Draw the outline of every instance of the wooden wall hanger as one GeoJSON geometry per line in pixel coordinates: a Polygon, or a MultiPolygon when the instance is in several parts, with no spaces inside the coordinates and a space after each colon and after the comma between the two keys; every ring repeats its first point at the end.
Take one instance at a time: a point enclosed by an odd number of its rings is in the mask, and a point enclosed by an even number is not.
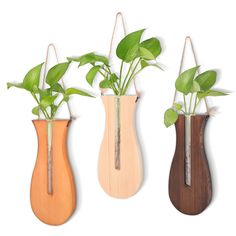
{"type": "MultiPolygon", "coordinates": [[[[209,117],[209,109],[206,99],[205,102],[207,112],[206,114],[186,115],[179,115],[177,122],[175,123],[176,131],[176,148],[170,171],[169,180],[169,197],[174,206],[182,213],[190,215],[195,215],[201,213],[210,203],[212,196],[212,188],[211,177],[204,145],[204,132],[206,123],[209,117]]],[[[197,66],[196,54],[195,54],[192,42],[190,37],[186,37],[183,50],[179,73],[180,74],[182,70],[184,56],[185,56],[186,46],[189,42],[193,54],[196,66],[197,66]]],[[[175,91],[174,103],[176,99],[177,91],[175,91]]]]}
{"type": "MultiPolygon", "coordinates": [[[[104,95],[105,90],[101,91],[102,98],[106,114],[106,122],[105,131],[100,150],[98,169],[99,182],[106,193],[115,198],[127,198],[135,194],[139,189],[142,183],[143,177],[143,167],[134,123],[134,115],[136,103],[139,97],[139,93],[136,87],[135,80],[133,80],[136,95],[128,95],[116,96],[104,95]]],[[[109,58],[111,57],[112,45],[119,17],[121,20],[124,32],[126,34],[126,30],[122,13],[117,13],[110,46],[109,54],[109,58]]]]}
{"type": "MultiPolygon", "coordinates": [[[[69,103],[67,103],[70,119],[58,120],[59,119],[51,120],[45,120],[43,119],[33,120],[34,125],[37,132],[38,142],[38,152],[35,166],[32,177],[31,186],[30,197],[32,210],[38,218],[46,224],[55,225],[59,225],[65,223],[75,210],[76,204],[76,194],[74,180],[67,154],[67,131],[73,117],[69,103]]],[[[45,83],[46,71],[47,67],[50,47],[54,50],[55,55],[58,63],[58,59],[55,46],[50,44],[47,50],[47,54],[45,64],[45,68],[42,86],[44,89],[45,83]]],[[[63,80],[61,85],[65,88],[63,80]]]]}

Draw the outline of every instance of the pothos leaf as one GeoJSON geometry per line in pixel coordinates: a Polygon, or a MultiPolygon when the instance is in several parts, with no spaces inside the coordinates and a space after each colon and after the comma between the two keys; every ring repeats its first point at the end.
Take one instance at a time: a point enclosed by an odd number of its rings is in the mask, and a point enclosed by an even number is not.
{"type": "Polygon", "coordinates": [[[147,49],[143,47],[139,47],[139,52],[138,56],[146,60],[154,60],[155,58],[153,54],[147,49]]]}
{"type": "Polygon", "coordinates": [[[64,63],[60,63],[54,66],[49,70],[47,74],[46,79],[47,84],[51,86],[57,83],[58,83],[58,82],[63,76],[66,72],[69,66],[70,62],[66,62],[64,63]]]}
{"type": "Polygon", "coordinates": [[[54,104],[53,104],[49,107],[51,107],[52,114],[55,114],[58,108],[58,106],[54,104]]]}
{"type": "Polygon", "coordinates": [[[193,93],[198,92],[202,89],[201,88],[198,82],[194,80],[193,81],[192,87],[190,92],[193,93]]]}
{"type": "Polygon", "coordinates": [[[44,98],[52,95],[51,90],[49,89],[38,89],[38,92],[40,96],[40,101],[44,99],[44,98]]]}
{"type": "Polygon", "coordinates": [[[182,109],[182,104],[178,103],[174,103],[174,108],[179,111],[182,109]]]}
{"type": "Polygon", "coordinates": [[[83,96],[93,97],[93,96],[84,91],[83,91],[79,89],[73,88],[69,88],[65,90],[65,94],[69,96],[70,95],[75,94],[83,96]]]}
{"type": "Polygon", "coordinates": [[[141,63],[141,68],[145,68],[145,67],[149,66],[149,63],[144,60],[141,60],[140,65],[141,63]]]}
{"type": "MultiPolygon", "coordinates": [[[[130,55],[131,50],[136,51],[138,50],[138,46],[140,42],[142,34],[143,34],[144,30],[145,29],[143,29],[131,33],[124,37],[119,43],[117,47],[116,52],[117,57],[126,62],[129,62],[131,59],[130,55]]],[[[134,55],[136,54],[134,53],[133,53],[134,55]]]]}
{"type": "Polygon", "coordinates": [[[178,114],[174,109],[170,108],[167,110],[166,111],[164,115],[164,123],[166,127],[168,127],[172,125],[176,122],[178,118],[178,114]]]}
{"type": "Polygon", "coordinates": [[[24,89],[23,83],[7,83],[7,87],[8,89],[12,87],[14,87],[24,89]]]}
{"type": "Polygon", "coordinates": [[[109,65],[109,61],[108,58],[102,55],[95,54],[94,52],[90,52],[92,53],[88,53],[78,57],[72,58],[74,57],[67,57],[68,61],[72,61],[79,62],[79,66],[81,66],[85,65],[89,63],[94,65],[97,62],[99,62],[108,66],[109,65]]]}
{"type": "Polygon", "coordinates": [[[107,78],[103,80],[99,83],[99,87],[105,89],[106,88],[110,88],[111,84],[111,83],[107,78]]]}
{"type": "Polygon", "coordinates": [[[60,93],[64,93],[65,91],[62,86],[58,83],[56,83],[52,85],[50,89],[51,91],[60,93]]]}
{"type": "Polygon", "coordinates": [[[140,65],[141,63],[141,67],[142,69],[149,66],[153,66],[158,68],[162,70],[163,70],[160,65],[159,65],[156,63],[150,63],[144,60],[141,60],[140,65]]]}
{"type": "Polygon", "coordinates": [[[59,95],[54,95],[50,96],[47,96],[43,98],[40,102],[40,106],[44,107],[42,108],[47,108],[47,107],[52,105],[57,97],[59,95]]]}
{"type": "Polygon", "coordinates": [[[208,71],[207,71],[198,75],[195,80],[200,86],[200,87],[202,91],[206,91],[210,89],[215,83],[216,81],[216,77],[217,75],[216,71],[210,70],[208,71]]]}
{"type": "Polygon", "coordinates": [[[93,66],[89,71],[86,76],[86,79],[88,83],[92,86],[93,84],[93,82],[97,74],[101,67],[101,66],[96,65],[98,66],[93,66]]]}
{"type": "Polygon", "coordinates": [[[41,107],[37,106],[32,109],[32,113],[37,116],[39,116],[40,108],[41,107]]]}
{"type": "Polygon", "coordinates": [[[159,56],[162,50],[161,47],[160,41],[156,38],[152,38],[148,39],[140,43],[140,47],[147,49],[152,55],[153,55],[154,59],[158,56],[159,56]]]}
{"type": "Polygon", "coordinates": [[[40,76],[42,67],[44,63],[42,63],[38,65],[30,70],[25,76],[23,82],[23,88],[31,92],[32,92],[34,86],[37,86],[38,88],[39,84],[40,76]]]}
{"type": "Polygon", "coordinates": [[[205,92],[198,92],[197,95],[199,99],[200,99],[210,96],[224,96],[229,94],[220,91],[214,90],[209,90],[205,92]]]}
{"type": "Polygon", "coordinates": [[[137,44],[135,45],[127,51],[127,53],[124,61],[128,63],[135,59],[138,55],[139,47],[139,45],[137,44]]]}
{"type": "Polygon", "coordinates": [[[175,86],[177,91],[181,92],[185,95],[186,95],[191,92],[191,91],[193,84],[193,80],[197,71],[199,67],[200,66],[196,66],[196,67],[189,69],[180,74],[176,81],[175,86]]]}
{"type": "Polygon", "coordinates": [[[110,77],[110,81],[111,83],[115,83],[119,78],[118,77],[115,73],[112,73],[110,77]]]}

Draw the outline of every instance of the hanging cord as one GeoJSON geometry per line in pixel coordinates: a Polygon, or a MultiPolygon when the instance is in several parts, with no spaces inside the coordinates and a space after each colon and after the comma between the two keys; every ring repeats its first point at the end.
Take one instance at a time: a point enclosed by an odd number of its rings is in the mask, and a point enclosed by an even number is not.
{"type": "MultiPolygon", "coordinates": [[[[120,17],[122,25],[123,30],[125,37],[127,34],[127,30],[125,24],[124,16],[123,16],[122,12],[118,12],[116,15],[115,21],[114,25],[111,39],[110,44],[109,52],[108,56],[109,62],[111,59],[111,57],[113,45],[115,35],[119,17],[120,17]]],[[[133,81],[135,92],[138,98],[140,97],[140,94],[137,89],[135,78],[134,77],[133,81]]],[[[107,90],[105,89],[101,89],[101,95],[104,95],[104,92],[107,90]]]]}
{"type": "Polygon", "coordinates": [[[113,43],[115,35],[115,33],[117,26],[119,17],[120,17],[124,33],[124,35],[127,35],[127,30],[125,24],[124,18],[122,13],[120,12],[119,11],[116,15],[115,21],[113,29],[112,36],[111,38],[109,52],[108,57],[109,61],[111,58],[113,43]]]}
{"type": "MultiPolygon", "coordinates": [[[[198,66],[196,55],[192,41],[190,36],[187,36],[185,39],[184,45],[181,58],[180,66],[179,71],[179,75],[181,74],[183,66],[184,59],[186,51],[187,42],[189,42],[191,47],[191,49],[194,59],[195,65],[198,66]]],[[[210,114],[210,112],[208,104],[206,98],[204,98],[206,108],[207,112],[207,114],[210,114]]],[[[175,90],[173,101],[173,106],[176,100],[177,94],[177,90],[175,90]]],[[[198,74],[199,72],[199,67],[198,69],[198,74]]]]}
{"type": "MultiPolygon", "coordinates": [[[[59,61],[57,51],[55,45],[52,43],[48,45],[46,54],[45,65],[43,76],[42,87],[43,90],[45,88],[46,80],[46,76],[48,63],[49,57],[50,48],[52,48],[54,52],[57,63],[59,63],[59,61]]],[[[71,107],[69,103],[69,101],[67,101],[67,106],[70,117],[70,120],[75,119],[72,113],[71,107]]],[[[65,89],[65,84],[63,78],[61,80],[62,88],[65,89]]],[[[40,119],[40,114],[39,117],[40,119]]]]}

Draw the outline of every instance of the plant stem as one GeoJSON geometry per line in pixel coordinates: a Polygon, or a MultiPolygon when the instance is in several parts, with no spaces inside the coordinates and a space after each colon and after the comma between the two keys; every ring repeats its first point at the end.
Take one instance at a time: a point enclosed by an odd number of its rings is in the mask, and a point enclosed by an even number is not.
{"type": "MultiPolygon", "coordinates": [[[[50,119],[50,117],[46,110],[44,110],[44,109],[40,107],[40,109],[43,113],[46,119],[50,119]]],[[[40,106],[40,104],[39,100],[38,100],[36,95],[32,92],[33,93],[31,93],[34,98],[39,106],[40,106]]]]}
{"type": "Polygon", "coordinates": [[[184,101],[184,106],[185,114],[187,114],[187,108],[186,99],[185,95],[183,95],[184,101]]]}
{"type": "Polygon", "coordinates": [[[50,117],[47,111],[45,111],[47,110],[40,107],[40,109],[43,113],[46,119],[50,119],[50,117]]]}
{"type": "Polygon", "coordinates": [[[108,70],[103,67],[105,66],[101,67],[101,69],[103,69],[107,74],[111,74],[112,73],[108,70]]]}
{"type": "Polygon", "coordinates": [[[141,60],[140,57],[136,64],[129,78],[124,90],[122,91],[123,93],[123,95],[125,95],[131,82],[134,78],[135,72],[137,68],[137,67],[139,64],[141,60]]]}
{"type": "MultiPolygon", "coordinates": [[[[113,91],[115,93],[115,95],[118,95],[119,94],[119,92],[116,87],[114,86],[114,84],[111,84],[111,87],[113,91]]],[[[107,76],[99,70],[98,70],[100,74],[104,77],[104,79],[107,79],[107,76]]],[[[117,83],[117,82],[116,82],[117,83]]],[[[118,84],[117,85],[118,85],[118,84]]]]}
{"type": "Polygon", "coordinates": [[[121,88],[122,76],[123,67],[124,63],[124,61],[122,60],[120,68],[119,82],[118,86],[119,92],[119,96],[121,92],[121,90],[120,92],[121,88]]]}
{"type": "Polygon", "coordinates": [[[188,113],[191,114],[191,109],[193,96],[193,93],[191,93],[190,101],[189,104],[189,108],[188,113]]]}
{"type": "Polygon", "coordinates": [[[114,84],[111,84],[112,89],[115,94],[115,95],[119,95],[119,91],[117,89],[114,84]]]}
{"type": "Polygon", "coordinates": [[[138,75],[136,74],[138,74],[144,69],[142,68],[138,70],[133,76],[134,77],[138,75]]]}
{"type": "Polygon", "coordinates": [[[101,75],[105,78],[106,78],[106,75],[102,72],[99,70],[98,70],[101,75]]]}
{"type": "MultiPolygon", "coordinates": [[[[105,63],[103,67],[100,68],[103,69],[107,74],[106,76],[103,72],[102,74],[104,77],[104,74],[106,79],[109,74],[111,77],[112,74],[110,69],[109,68],[108,66],[106,70],[105,67],[104,69],[105,63]],[[108,69],[108,70],[107,71],[107,69],[108,69]]],[[[116,84],[119,88],[119,85],[117,81],[115,81],[116,84]]],[[[115,88],[117,92],[118,92],[117,88],[113,87],[114,88],[115,88]]],[[[114,90],[114,89],[113,88],[113,90],[114,90]]]]}
{"type": "Polygon", "coordinates": [[[197,103],[197,95],[196,95],[194,109],[193,110],[193,114],[197,113],[196,112],[196,109],[199,104],[201,100],[200,98],[197,103]]]}
{"type": "Polygon", "coordinates": [[[111,74],[111,70],[110,70],[109,66],[104,64],[105,67],[106,65],[106,67],[110,74],[111,74]]]}
{"type": "Polygon", "coordinates": [[[124,80],[122,85],[121,88],[120,94],[122,95],[125,84],[131,70],[134,62],[134,59],[130,64],[129,68],[124,80]]]}
{"type": "Polygon", "coordinates": [[[195,114],[196,107],[197,101],[197,93],[195,99],[194,103],[193,114],[195,114]]]}
{"type": "Polygon", "coordinates": [[[64,98],[58,103],[60,104],[58,104],[56,109],[52,115],[51,119],[53,120],[59,108],[64,101],[65,101],[64,98]]]}

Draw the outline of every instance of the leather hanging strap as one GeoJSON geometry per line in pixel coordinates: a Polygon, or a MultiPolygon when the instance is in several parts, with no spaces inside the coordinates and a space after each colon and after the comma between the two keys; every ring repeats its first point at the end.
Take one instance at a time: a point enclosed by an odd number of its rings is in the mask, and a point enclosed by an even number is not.
{"type": "MultiPolygon", "coordinates": [[[[190,36],[187,36],[185,39],[184,45],[181,58],[180,66],[179,71],[179,75],[181,74],[183,66],[185,54],[186,54],[186,48],[188,41],[191,47],[191,50],[194,58],[194,62],[197,67],[198,65],[196,55],[192,41],[190,36]]],[[[210,112],[208,104],[206,98],[204,98],[206,108],[207,112],[208,115],[210,112]]],[[[173,101],[173,106],[175,102],[176,100],[177,94],[177,90],[175,90],[173,101]]],[[[197,71],[199,75],[199,68],[197,71]]]]}
{"type": "MultiPolygon", "coordinates": [[[[113,44],[115,36],[116,30],[118,23],[119,18],[120,18],[122,25],[123,30],[125,37],[127,34],[127,30],[125,24],[124,16],[123,16],[122,12],[118,12],[116,15],[115,21],[114,25],[111,39],[110,44],[109,52],[108,57],[109,61],[110,61],[112,53],[113,44]]],[[[133,81],[135,92],[138,98],[139,96],[140,98],[140,93],[138,91],[136,84],[135,78],[134,77],[133,81]]],[[[101,89],[101,95],[104,95],[104,92],[107,90],[105,89],[101,89]]]]}
{"type": "MultiPolygon", "coordinates": [[[[51,43],[51,44],[48,45],[46,55],[44,71],[43,75],[42,88],[43,89],[45,88],[46,80],[47,69],[49,57],[49,55],[50,49],[51,47],[54,52],[54,53],[57,63],[59,63],[59,61],[57,51],[55,45],[51,43]]],[[[71,107],[69,103],[69,101],[67,101],[67,106],[70,117],[70,120],[74,119],[74,116],[73,116],[71,107]]],[[[61,82],[62,88],[65,89],[65,84],[63,79],[62,77],[61,82]]],[[[41,112],[39,115],[39,120],[40,118],[40,116],[41,112]]]]}

